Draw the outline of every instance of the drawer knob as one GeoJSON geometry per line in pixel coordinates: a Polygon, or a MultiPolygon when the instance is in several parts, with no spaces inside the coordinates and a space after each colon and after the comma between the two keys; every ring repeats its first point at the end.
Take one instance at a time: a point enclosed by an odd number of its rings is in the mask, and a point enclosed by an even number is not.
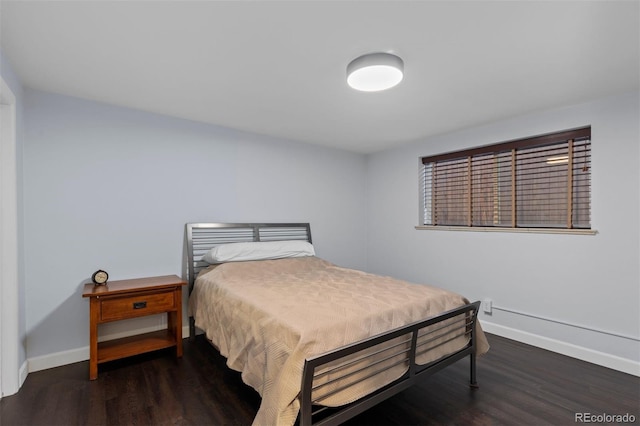
{"type": "Polygon", "coordinates": [[[146,300],[141,302],[134,302],[133,305],[133,309],[141,309],[146,308],[147,304],[146,300]]]}

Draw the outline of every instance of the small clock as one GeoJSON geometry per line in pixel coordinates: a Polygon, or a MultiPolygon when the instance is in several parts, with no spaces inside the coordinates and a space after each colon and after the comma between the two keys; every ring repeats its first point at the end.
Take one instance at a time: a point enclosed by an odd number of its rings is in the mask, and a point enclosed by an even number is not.
{"type": "Polygon", "coordinates": [[[97,271],[93,273],[91,278],[94,284],[97,285],[105,285],[109,277],[107,272],[103,270],[97,270],[97,271]]]}

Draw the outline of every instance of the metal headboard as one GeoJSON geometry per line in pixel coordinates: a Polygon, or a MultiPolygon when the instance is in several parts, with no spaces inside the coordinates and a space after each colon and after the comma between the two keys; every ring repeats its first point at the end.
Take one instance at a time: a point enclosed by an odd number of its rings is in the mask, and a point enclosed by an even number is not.
{"type": "Polygon", "coordinates": [[[301,240],[312,242],[309,223],[187,223],[185,228],[186,248],[186,264],[183,268],[183,277],[189,284],[189,295],[192,290],[198,273],[209,265],[202,260],[203,255],[212,248],[222,244],[242,242],[301,240]]]}
{"type": "MultiPolygon", "coordinates": [[[[209,266],[202,258],[207,251],[214,247],[222,244],[242,242],[301,240],[312,242],[309,223],[187,223],[185,227],[185,236],[186,260],[183,264],[183,279],[187,281],[190,295],[192,291],[196,278],[201,270],[209,266]]],[[[190,337],[195,337],[195,326],[194,319],[189,317],[189,329],[190,337]]]]}

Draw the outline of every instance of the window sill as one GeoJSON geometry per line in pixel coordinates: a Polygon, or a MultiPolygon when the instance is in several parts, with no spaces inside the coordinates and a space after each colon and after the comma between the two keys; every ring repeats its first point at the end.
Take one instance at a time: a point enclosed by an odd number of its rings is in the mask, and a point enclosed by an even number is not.
{"type": "Polygon", "coordinates": [[[419,225],[414,228],[418,230],[456,231],[477,232],[491,232],[524,233],[547,234],[558,234],[581,235],[596,235],[598,230],[588,229],[570,229],[548,228],[511,228],[489,227],[478,227],[456,226],[443,226],[419,225]]]}

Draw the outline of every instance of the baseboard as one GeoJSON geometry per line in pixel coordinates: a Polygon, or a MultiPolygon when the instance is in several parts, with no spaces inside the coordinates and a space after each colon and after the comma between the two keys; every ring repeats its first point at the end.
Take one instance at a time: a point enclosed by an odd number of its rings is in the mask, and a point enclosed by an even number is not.
{"type": "MultiPolygon", "coordinates": [[[[41,356],[29,358],[23,366],[24,370],[24,378],[29,373],[57,367],[87,360],[89,359],[89,345],[81,348],[58,352],[41,356]]],[[[161,326],[153,326],[142,329],[137,329],[132,332],[130,331],[103,336],[99,341],[106,341],[148,332],[156,331],[165,328],[161,326]]],[[[189,337],[189,326],[184,326],[182,332],[183,339],[189,337]]],[[[21,379],[22,377],[22,367],[21,369],[21,379]]]]}
{"type": "Polygon", "coordinates": [[[28,367],[28,360],[25,360],[21,366],[19,370],[19,389],[23,384],[27,377],[29,372],[28,367]]]}
{"type": "Polygon", "coordinates": [[[18,371],[18,381],[17,385],[15,385],[8,389],[6,382],[4,386],[0,386],[0,400],[5,397],[13,395],[19,391],[27,377],[28,373],[27,369],[28,363],[26,359],[21,366],[18,371]]]}
{"type": "Polygon", "coordinates": [[[597,351],[557,340],[530,333],[482,320],[481,324],[484,331],[493,334],[561,354],[602,366],[636,376],[640,376],[640,362],[597,351]]]}
{"type": "Polygon", "coordinates": [[[89,348],[87,345],[86,347],[64,351],[54,353],[41,356],[33,357],[28,359],[28,369],[29,373],[35,372],[87,360],[89,359],[89,348]]]}

